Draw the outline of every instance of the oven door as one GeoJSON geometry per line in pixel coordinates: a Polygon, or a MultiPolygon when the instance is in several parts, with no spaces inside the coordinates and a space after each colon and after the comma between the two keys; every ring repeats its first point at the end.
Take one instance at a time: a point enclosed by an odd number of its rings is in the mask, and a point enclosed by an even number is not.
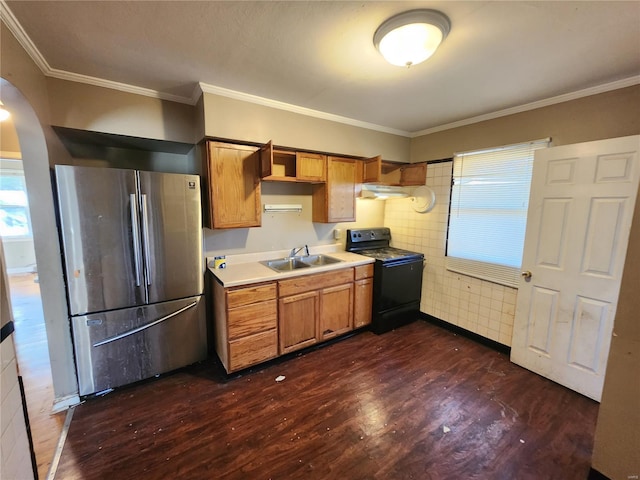
{"type": "Polygon", "coordinates": [[[400,307],[404,305],[417,302],[419,304],[421,296],[423,266],[424,264],[423,259],[410,259],[408,260],[400,260],[386,263],[376,262],[376,269],[374,277],[374,307],[376,312],[381,312],[400,307]]]}

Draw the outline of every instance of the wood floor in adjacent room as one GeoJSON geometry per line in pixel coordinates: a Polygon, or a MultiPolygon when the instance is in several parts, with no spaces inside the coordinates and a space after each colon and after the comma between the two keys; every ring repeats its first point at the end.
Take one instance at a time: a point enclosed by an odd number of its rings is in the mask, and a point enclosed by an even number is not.
{"type": "Polygon", "coordinates": [[[9,287],[15,327],[14,339],[19,370],[24,385],[27,408],[37,466],[39,480],[46,480],[65,420],[65,412],[54,414],[52,410],[54,402],[54,396],[48,346],[37,274],[27,273],[9,275],[9,287]]]}
{"type": "Polygon", "coordinates": [[[588,476],[598,404],[510,363],[506,355],[428,323],[419,321],[380,336],[365,332],[317,350],[227,380],[217,365],[210,362],[90,400],[76,407],[55,479],[469,479],[584,479],[588,476]]]}

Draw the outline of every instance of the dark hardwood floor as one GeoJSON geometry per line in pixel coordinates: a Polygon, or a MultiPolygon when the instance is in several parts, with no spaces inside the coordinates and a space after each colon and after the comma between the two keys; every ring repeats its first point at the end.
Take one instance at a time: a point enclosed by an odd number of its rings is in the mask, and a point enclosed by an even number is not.
{"type": "Polygon", "coordinates": [[[228,380],[213,361],[86,401],[76,408],[56,475],[57,479],[463,479],[585,479],[589,471],[598,404],[510,363],[506,355],[421,320],[380,336],[368,332],[228,380]],[[280,375],[287,377],[281,382],[274,380],[280,375]]]}

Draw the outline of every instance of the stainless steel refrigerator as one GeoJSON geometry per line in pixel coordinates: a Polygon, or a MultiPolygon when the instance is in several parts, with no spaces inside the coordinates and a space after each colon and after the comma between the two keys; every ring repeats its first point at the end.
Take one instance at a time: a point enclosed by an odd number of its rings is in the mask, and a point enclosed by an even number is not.
{"type": "Polygon", "coordinates": [[[206,316],[203,293],[204,273],[199,176],[107,168],[66,166],[57,165],[55,170],[68,299],[80,395],[87,395],[130,383],[200,361],[207,356],[206,316]]]}

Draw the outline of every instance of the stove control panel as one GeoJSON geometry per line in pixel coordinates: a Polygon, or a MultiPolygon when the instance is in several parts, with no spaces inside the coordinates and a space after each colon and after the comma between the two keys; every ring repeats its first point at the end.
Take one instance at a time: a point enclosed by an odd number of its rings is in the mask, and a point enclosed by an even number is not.
{"type": "Polygon", "coordinates": [[[388,242],[391,238],[390,228],[373,228],[371,229],[351,229],[347,231],[347,241],[350,243],[357,243],[377,241],[386,241],[388,242]]]}

